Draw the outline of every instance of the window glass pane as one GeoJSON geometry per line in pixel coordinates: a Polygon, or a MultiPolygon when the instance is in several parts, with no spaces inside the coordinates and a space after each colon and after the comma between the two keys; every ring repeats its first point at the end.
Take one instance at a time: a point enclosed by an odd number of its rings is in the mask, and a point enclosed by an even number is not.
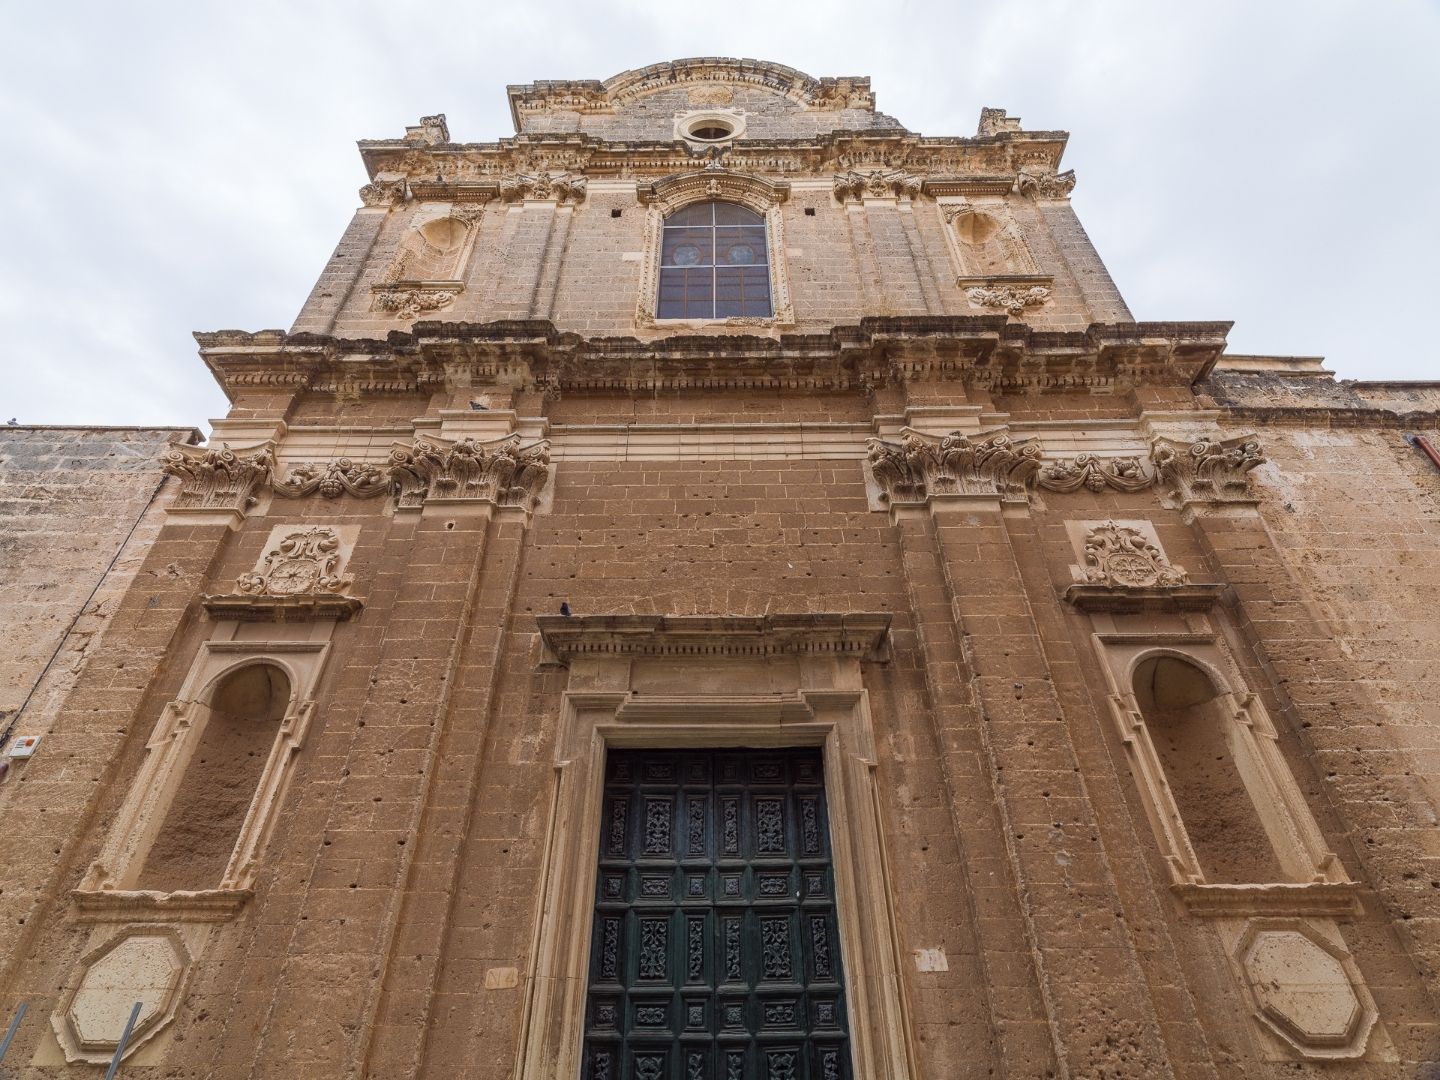
{"type": "Polygon", "coordinates": [[[695,228],[691,227],[673,228],[667,227],[664,231],[661,266],[708,266],[713,264],[713,230],[709,228],[695,228]]]}
{"type": "Polygon", "coordinates": [[[666,219],[665,225],[685,226],[692,225],[711,226],[714,203],[705,202],[690,205],[678,210],[666,219]]]}
{"type": "Polygon", "coordinates": [[[708,319],[738,317],[767,317],[772,316],[766,234],[763,216],[734,203],[707,202],[688,205],[665,220],[662,232],[661,269],[655,316],[662,319],[708,319]]]}
{"type": "Polygon", "coordinates": [[[714,318],[712,294],[714,270],[708,268],[694,269],[677,268],[661,270],[659,294],[657,306],[657,318],[714,318]]]}
{"type": "Polygon", "coordinates": [[[723,202],[713,203],[716,225],[740,225],[755,226],[764,224],[761,215],[738,204],[723,202]]]}
{"type": "Polygon", "coordinates": [[[763,267],[722,267],[715,270],[716,284],[715,318],[737,317],[767,317],[771,315],[769,292],[768,271],[763,267]]]}
{"type": "Polygon", "coordinates": [[[756,265],[764,265],[766,261],[764,229],[747,228],[719,228],[715,229],[716,251],[716,263],[721,266],[756,265]]]}

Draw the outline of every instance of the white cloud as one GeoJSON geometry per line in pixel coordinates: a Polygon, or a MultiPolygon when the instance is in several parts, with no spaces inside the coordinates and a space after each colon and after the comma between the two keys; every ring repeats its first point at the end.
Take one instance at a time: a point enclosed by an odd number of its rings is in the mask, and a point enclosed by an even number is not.
{"type": "Polygon", "coordinates": [[[969,134],[982,105],[1004,106],[1032,127],[1071,130],[1067,161],[1081,176],[1074,203],[1139,319],[1234,319],[1233,350],[1326,355],[1342,377],[1440,378],[1423,330],[1440,275],[1434,266],[1440,214],[1428,192],[1440,165],[1432,133],[1439,94],[1440,12],[1421,0],[1367,6],[1314,0],[1257,4],[1226,0],[1184,7],[1147,0],[862,4],[852,0],[805,4],[733,0],[720,19],[711,5],[625,0],[605,8],[564,0],[541,6],[357,2],[212,4],[34,5],[10,13],[0,51],[0,121],[8,137],[11,189],[0,267],[0,311],[7,333],[0,359],[0,411],[30,422],[194,423],[223,413],[225,403],[195,353],[190,330],[288,326],[348,220],[363,173],[352,141],[395,134],[421,114],[445,110],[456,138],[481,141],[510,132],[503,85],[546,78],[596,78],[678,55],[745,55],[780,61],[814,74],[870,74],[882,109],[925,134],[969,134]]]}

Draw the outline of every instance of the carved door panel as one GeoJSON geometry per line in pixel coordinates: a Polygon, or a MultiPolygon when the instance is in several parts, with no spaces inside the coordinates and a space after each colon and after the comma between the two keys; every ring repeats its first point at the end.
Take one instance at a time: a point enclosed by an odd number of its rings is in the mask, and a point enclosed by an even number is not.
{"type": "Polygon", "coordinates": [[[608,758],[598,867],[582,1080],[848,1080],[851,1074],[821,754],[819,749],[702,751],[613,751],[608,758]]]}

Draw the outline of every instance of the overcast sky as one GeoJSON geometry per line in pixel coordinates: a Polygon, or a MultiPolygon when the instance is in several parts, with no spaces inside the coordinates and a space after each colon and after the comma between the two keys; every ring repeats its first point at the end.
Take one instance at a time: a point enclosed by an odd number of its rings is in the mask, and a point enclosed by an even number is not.
{"type": "Polygon", "coordinates": [[[1160,0],[821,2],[474,3],[289,0],[20,4],[7,4],[0,41],[0,128],[10,149],[0,260],[0,416],[28,423],[197,424],[224,414],[225,401],[196,355],[191,330],[288,328],[351,215],[364,177],[354,140],[398,136],[422,114],[446,112],[454,140],[487,141],[512,133],[504,85],[543,79],[598,78],[661,60],[700,55],[750,56],[785,63],[815,76],[870,74],[880,109],[924,135],[973,135],[981,106],[1005,107],[1029,128],[1071,131],[1064,167],[1078,170],[1074,205],[1139,320],[1234,320],[1230,351],[1324,356],[1341,378],[1440,378],[1433,328],[1440,249],[1440,6],[1432,0],[1165,3],[1160,0]]]}

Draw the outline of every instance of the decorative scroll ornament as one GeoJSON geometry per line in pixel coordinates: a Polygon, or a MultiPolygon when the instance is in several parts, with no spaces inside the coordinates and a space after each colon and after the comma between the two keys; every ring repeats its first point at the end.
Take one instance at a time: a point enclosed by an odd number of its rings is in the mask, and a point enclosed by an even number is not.
{"type": "Polygon", "coordinates": [[[1151,442],[1151,454],[1157,475],[1181,501],[1218,502],[1249,501],[1253,499],[1248,476],[1249,472],[1266,461],[1260,444],[1254,434],[1219,440],[1204,437],[1188,444],[1157,436],[1151,442]]]}
{"type": "Polygon", "coordinates": [[[1067,199],[1076,185],[1076,177],[1073,169],[1060,173],[1028,168],[1020,171],[1017,177],[1017,186],[1020,193],[1038,199],[1067,199]]]}
{"type": "Polygon", "coordinates": [[[241,575],[237,580],[238,592],[254,595],[293,596],[301,594],[337,594],[346,590],[353,582],[353,576],[338,574],[342,560],[342,541],[336,529],[326,526],[317,526],[288,532],[266,553],[253,571],[241,575]]]}
{"type": "Polygon", "coordinates": [[[1161,550],[1139,530],[1113,521],[1107,521],[1087,532],[1084,544],[1084,580],[1089,583],[1125,588],[1169,587],[1186,584],[1190,578],[1184,568],[1170,564],[1161,550]]]}
{"type": "Polygon", "coordinates": [[[1137,456],[1107,459],[1086,453],[1071,459],[1061,459],[1046,465],[1038,474],[1037,485],[1043,489],[1067,494],[1083,488],[1099,494],[1109,488],[1125,492],[1136,492],[1150,487],[1155,478],[1146,471],[1137,456]]]}
{"type": "Polygon", "coordinates": [[[1042,305],[1049,299],[1051,291],[1048,287],[1039,285],[1027,286],[996,285],[992,286],[975,286],[966,290],[966,294],[971,303],[980,307],[1002,309],[1012,316],[1019,316],[1028,308],[1042,305]]]}
{"type": "Polygon", "coordinates": [[[936,495],[997,495],[1008,501],[1024,500],[1041,463],[1041,447],[1033,440],[1014,441],[1004,432],[981,432],[973,439],[956,431],[937,440],[907,429],[898,444],[875,438],[867,440],[867,463],[885,499],[890,505],[921,504],[936,495]]]}
{"type": "Polygon", "coordinates": [[[384,470],[375,464],[356,462],[349,458],[339,458],[326,463],[302,463],[291,468],[284,480],[275,480],[273,486],[276,493],[285,497],[298,498],[318,492],[324,498],[331,499],[347,494],[362,498],[368,498],[383,494],[391,489],[392,482],[384,470]]]}
{"type": "Polygon", "coordinates": [[[375,290],[372,302],[374,309],[390,313],[400,320],[415,320],[423,313],[444,309],[451,304],[462,289],[460,283],[453,285],[423,287],[399,284],[380,287],[375,290]]]}
{"type": "Polygon", "coordinates": [[[366,207],[391,207],[405,200],[406,192],[406,185],[404,180],[374,181],[359,189],[359,196],[366,207]]]}
{"type": "Polygon", "coordinates": [[[537,200],[553,200],[560,204],[583,202],[586,192],[586,180],[584,176],[566,172],[552,173],[541,171],[534,174],[518,174],[501,177],[499,184],[499,194],[503,201],[512,202],[524,199],[537,200]]]}
{"type": "Polygon", "coordinates": [[[878,169],[863,173],[852,171],[836,176],[833,183],[834,194],[839,201],[860,200],[867,196],[876,198],[893,197],[917,198],[921,190],[921,181],[919,177],[897,170],[878,169]]]}
{"type": "Polygon", "coordinates": [[[175,510],[224,510],[243,513],[256,502],[255,492],[273,474],[274,460],[271,443],[239,452],[233,451],[223,444],[218,449],[175,446],[161,457],[162,471],[182,479],[181,488],[171,508],[175,510]]]}
{"type": "Polygon", "coordinates": [[[390,455],[388,471],[398,490],[399,508],[419,508],[428,501],[488,502],[498,506],[532,510],[537,504],[550,475],[549,443],[544,440],[522,447],[520,434],[513,434],[497,443],[482,444],[467,438],[452,443],[439,440],[418,440],[412,445],[397,444],[390,455]]]}

